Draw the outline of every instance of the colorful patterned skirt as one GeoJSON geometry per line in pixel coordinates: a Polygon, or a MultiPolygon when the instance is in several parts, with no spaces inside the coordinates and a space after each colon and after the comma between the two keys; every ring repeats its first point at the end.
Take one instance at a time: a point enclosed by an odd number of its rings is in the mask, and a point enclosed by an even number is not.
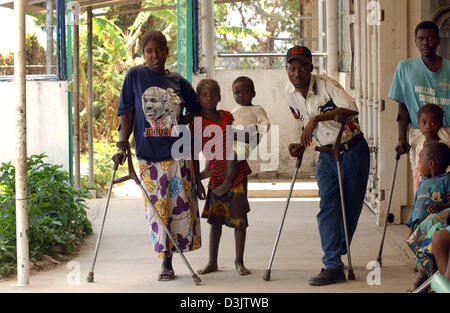
{"type": "MultiPolygon", "coordinates": [[[[200,223],[197,199],[194,188],[194,181],[192,161],[188,160],[172,160],[174,159],[160,162],[150,162],[142,160],[139,161],[140,173],[140,179],[150,198],[152,204],[162,218],[162,222],[166,225],[182,252],[191,251],[201,248],[201,240],[200,223]]],[[[160,224],[161,222],[152,209],[144,195],[146,217],[150,228],[150,234],[154,250],[158,253],[160,257],[168,256],[177,251],[175,247],[160,224]]]]}
{"type": "Polygon", "coordinates": [[[446,209],[438,213],[431,214],[416,227],[413,233],[407,241],[410,248],[416,255],[416,266],[424,269],[428,276],[429,276],[438,269],[432,253],[432,235],[436,232],[447,227],[445,220],[450,211],[450,209],[446,209]]]}
{"type": "Polygon", "coordinates": [[[214,225],[225,225],[232,228],[245,229],[248,225],[247,214],[250,210],[250,209],[247,197],[247,179],[245,179],[220,197],[215,195],[209,188],[207,196],[202,214],[202,218],[206,218],[208,223],[214,225]]]}

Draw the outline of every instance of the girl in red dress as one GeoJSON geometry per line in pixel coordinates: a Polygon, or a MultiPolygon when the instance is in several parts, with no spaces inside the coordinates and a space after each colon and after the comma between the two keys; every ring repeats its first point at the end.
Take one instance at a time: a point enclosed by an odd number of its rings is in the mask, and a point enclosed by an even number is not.
{"type": "Polygon", "coordinates": [[[191,123],[191,129],[195,140],[201,139],[202,151],[208,163],[207,169],[200,174],[202,178],[210,177],[205,205],[202,214],[202,218],[206,218],[211,227],[210,234],[209,260],[206,266],[197,272],[202,275],[219,270],[217,260],[219,243],[222,232],[222,224],[235,229],[236,258],[235,265],[237,272],[241,275],[247,275],[251,273],[244,265],[243,259],[247,225],[247,213],[250,209],[247,197],[247,176],[252,172],[246,160],[237,162],[231,181],[229,190],[220,196],[213,192],[216,188],[228,183],[227,181],[230,171],[227,171],[227,160],[233,158],[233,133],[231,127],[234,118],[230,112],[216,109],[220,99],[220,88],[217,82],[211,79],[204,79],[197,85],[197,95],[201,108],[201,113],[197,115],[191,123]],[[227,134],[231,137],[227,139],[227,134]]]}

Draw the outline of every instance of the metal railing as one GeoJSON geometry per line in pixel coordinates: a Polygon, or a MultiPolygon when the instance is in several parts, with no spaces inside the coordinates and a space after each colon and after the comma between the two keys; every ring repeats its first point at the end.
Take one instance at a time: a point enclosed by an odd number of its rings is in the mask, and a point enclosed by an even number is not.
{"type": "MultiPolygon", "coordinates": [[[[239,53],[231,52],[217,52],[216,56],[219,57],[227,58],[234,57],[285,57],[287,53],[271,52],[237,52],[239,53]]],[[[312,56],[315,57],[327,57],[327,53],[325,52],[312,52],[312,56]]]]}
{"type": "MultiPolygon", "coordinates": [[[[26,80],[30,81],[43,80],[57,80],[59,79],[58,75],[55,70],[55,73],[49,74],[41,73],[43,74],[26,74],[26,80]]],[[[14,79],[14,75],[12,74],[0,74],[0,81],[13,81],[14,79]]],[[[47,66],[45,65],[26,65],[27,70],[28,69],[43,68],[47,68],[47,66]]],[[[3,69],[14,68],[14,65],[0,65],[0,70],[3,69]]],[[[55,65],[50,65],[50,67],[54,68],[58,67],[55,65]]]]}

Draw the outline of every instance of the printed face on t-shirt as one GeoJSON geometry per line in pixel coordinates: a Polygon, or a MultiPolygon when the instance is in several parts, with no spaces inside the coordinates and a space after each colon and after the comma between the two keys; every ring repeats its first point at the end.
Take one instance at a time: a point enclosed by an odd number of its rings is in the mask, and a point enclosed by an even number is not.
{"type": "Polygon", "coordinates": [[[143,93],[142,100],[142,108],[146,119],[152,127],[163,128],[167,128],[171,129],[176,123],[176,117],[172,115],[171,108],[170,97],[167,91],[159,87],[154,86],[149,88],[143,93]]]}

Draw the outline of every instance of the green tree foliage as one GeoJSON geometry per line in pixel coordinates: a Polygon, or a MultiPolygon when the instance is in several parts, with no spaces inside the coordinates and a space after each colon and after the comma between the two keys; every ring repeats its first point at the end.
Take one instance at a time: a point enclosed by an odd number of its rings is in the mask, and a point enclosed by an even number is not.
{"type": "MultiPolygon", "coordinates": [[[[302,0],[298,1],[284,0],[257,0],[232,3],[215,4],[215,17],[216,47],[217,51],[238,52],[286,51],[286,47],[293,43],[297,43],[296,39],[300,38],[300,32],[298,19],[302,0]],[[278,40],[275,38],[292,38],[292,41],[278,40]]],[[[222,68],[232,68],[243,69],[267,67],[267,59],[259,58],[253,58],[231,59],[227,58],[225,59],[219,59],[215,66],[222,68]]],[[[279,62],[270,66],[275,67],[280,65],[279,62]]]]}
{"type": "MultiPolygon", "coordinates": [[[[26,37],[25,49],[26,51],[26,64],[28,65],[26,69],[26,75],[35,74],[45,74],[46,70],[45,66],[46,62],[46,54],[45,50],[39,42],[36,34],[27,34],[26,37]]],[[[0,54],[0,75],[14,75],[14,52],[10,52],[5,55],[0,54]]]]}
{"type": "Polygon", "coordinates": [[[0,53],[0,75],[13,75],[14,73],[14,52],[10,52],[5,55],[4,55],[0,53]]]}

